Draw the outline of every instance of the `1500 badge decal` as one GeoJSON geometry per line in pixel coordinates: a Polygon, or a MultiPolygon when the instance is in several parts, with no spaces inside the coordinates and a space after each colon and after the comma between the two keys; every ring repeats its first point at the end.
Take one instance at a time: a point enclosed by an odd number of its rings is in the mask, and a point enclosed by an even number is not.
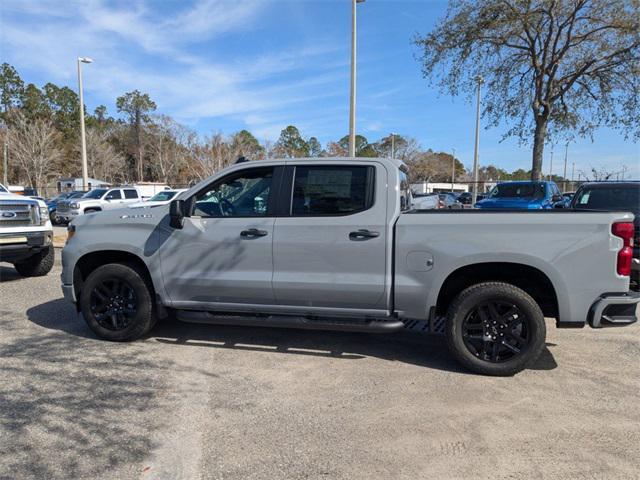
{"type": "Polygon", "coordinates": [[[121,219],[129,219],[148,218],[153,218],[153,215],[151,214],[141,214],[129,215],[125,214],[120,216],[121,219]]]}

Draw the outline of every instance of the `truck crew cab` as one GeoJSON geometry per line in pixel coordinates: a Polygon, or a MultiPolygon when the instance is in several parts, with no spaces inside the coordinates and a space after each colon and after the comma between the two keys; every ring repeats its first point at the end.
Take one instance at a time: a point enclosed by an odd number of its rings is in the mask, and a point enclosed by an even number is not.
{"type": "Polygon", "coordinates": [[[109,340],[128,341],[148,334],[157,318],[175,313],[179,320],[198,322],[386,332],[403,329],[406,325],[421,321],[427,331],[442,332],[454,357],[473,372],[494,375],[511,375],[531,365],[545,347],[545,316],[555,318],[557,327],[620,326],[636,322],[635,308],[640,297],[628,292],[633,214],[624,212],[425,210],[412,210],[411,194],[402,163],[390,159],[332,158],[263,161],[236,164],[199,183],[166,206],[109,211],[97,216],[79,216],[70,227],[70,238],[63,252],[62,288],[66,298],[76,303],[96,335],[109,340]]]}

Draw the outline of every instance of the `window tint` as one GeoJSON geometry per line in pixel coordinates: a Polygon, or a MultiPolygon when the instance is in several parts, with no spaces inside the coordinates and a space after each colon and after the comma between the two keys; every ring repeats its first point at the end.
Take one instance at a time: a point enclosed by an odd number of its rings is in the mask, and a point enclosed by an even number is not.
{"type": "Polygon", "coordinates": [[[544,184],[538,183],[503,183],[494,187],[489,195],[489,198],[535,198],[539,199],[545,197],[545,189],[544,184]]]}
{"type": "Polygon", "coordinates": [[[291,214],[297,216],[330,215],[344,215],[365,210],[373,204],[373,167],[361,166],[298,166],[295,170],[295,176],[292,199],[291,214]]]}
{"type": "Polygon", "coordinates": [[[197,195],[193,214],[197,216],[212,217],[251,217],[266,216],[273,174],[273,167],[252,169],[232,174],[217,182],[197,195]]]}
{"type": "Polygon", "coordinates": [[[640,186],[634,187],[606,186],[608,187],[583,188],[577,193],[572,206],[577,209],[617,210],[639,212],[640,210],[640,186]]]}
{"type": "Polygon", "coordinates": [[[132,189],[125,189],[124,192],[125,198],[130,199],[135,199],[139,198],[137,191],[132,189]]]}
{"type": "Polygon", "coordinates": [[[105,199],[107,200],[122,199],[122,196],[120,190],[112,190],[106,195],[105,199]]]}

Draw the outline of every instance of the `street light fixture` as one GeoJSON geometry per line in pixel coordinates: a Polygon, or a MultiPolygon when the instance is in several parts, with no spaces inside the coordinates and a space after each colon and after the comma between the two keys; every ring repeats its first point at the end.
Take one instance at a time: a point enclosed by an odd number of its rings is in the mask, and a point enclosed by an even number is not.
{"type": "Polygon", "coordinates": [[[88,190],[88,172],[87,161],[86,146],[85,123],[84,109],[83,90],[81,66],[81,63],[89,64],[94,61],[88,57],[78,57],[77,60],[78,80],[79,88],[80,116],[81,140],[82,171],[83,183],[82,190],[88,190]]]}
{"type": "Polygon", "coordinates": [[[477,83],[477,97],[476,120],[475,139],[474,156],[474,160],[473,169],[474,179],[472,201],[472,207],[475,207],[476,199],[477,195],[478,181],[479,174],[478,170],[479,140],[480,114],[481,87],[484,82],[483,76],[478,75],[474,79],[477,83]]]}
{"type": "Polygon", "coordinates": [[[352,7],[351,58],[351,74],[350,105],[349,128],[349,157],[355,157],[355,116],[356,94],[356,24],[356,3],[364,3],[365,0],[352,0],[352,7]]]}

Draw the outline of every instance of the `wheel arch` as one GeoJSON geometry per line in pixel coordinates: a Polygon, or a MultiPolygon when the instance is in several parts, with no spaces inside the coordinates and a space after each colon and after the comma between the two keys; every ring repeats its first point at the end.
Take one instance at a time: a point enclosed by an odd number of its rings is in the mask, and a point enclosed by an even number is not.
{"type": "Polygon", "coordinates": [[[118,250],[99,250],[86,253],[77,260],[74,267],[73,278],[74,291],[79,305],[79,301],[83,285],[88,276],[97,268],[103,265],[114,263],[126,264],[134,266],[147,279],[154,290],[151,295],[155,297],[155,286],[149,269],[145,262],[137,255],[128,251],[118,250]]]}
{"type": "Polygon", "coordinates": [[[558,296],[555,288],[549,276],[539,269],[526,264],[511,262],[483,262],[463,266],[455,270],[448,275],[442,284],[437,297],[436,306],[436,313],[444,316],[447,308],[458,293],[471,286],[478,283],[493,281],[509,283],[527,292],[538,304],[546,317],[558,318],[559,314],[558,296]]]}

